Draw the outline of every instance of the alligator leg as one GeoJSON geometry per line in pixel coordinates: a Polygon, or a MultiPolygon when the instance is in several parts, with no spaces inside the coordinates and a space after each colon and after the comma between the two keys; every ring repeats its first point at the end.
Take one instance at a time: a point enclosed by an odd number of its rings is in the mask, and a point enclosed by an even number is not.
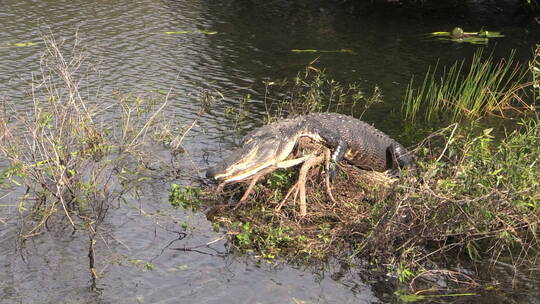
{"type": "Polygon", "coordinates": [[[296,165],[306,161],[312,155],[308,155],[299,158],[288,160],[283,161],[274,166],[271,166],[262,170],[258,172],[252,177],[249,185],[247,189],[238,203],[242,203],[248,199],[249,195],[253,192],[253,188],[257,182],[261,177],[274,171],[280,168],[288,168],[296,165]]]}
{"type": "Polygon", "coordinates": [[[251,179],[251,181],[249,185],[239,202],[239,204],[245,202],[253,190],[253,188],[259,179],[263,176],[276,170],[278,168],[274,166],[270,167],[266,168],[256,173],[251,179]]]}
{"type": "MultiPolygon", "coordinates": [[[[330,199],[334,204],[337,203],[331,191],[331,186],[330,179],[334,177],[331,174],[330,170],[331,166],[331,153],[330,151],[327,147],[324,152],[325,160],[325,168],[327,173],[325,176],[325,185],[327,194],[330,199]]],[[[335,170],[334,173],[335,175],[335,170]]]]}
{"type": "Polygon", "coordinates": [[[299,195],[300,215],[304,217],[307,213],[306,194],[306,187],[307,175],[309,171],[312,167],[317,165],[323,162],[325,158],[323,154],[319,156],[315,157],[308,160],[303,164],[300,170],[298,179],[299,195]]]}
{"type": "Polygon", "coordinates": [[[279,211],[286,201],[290,195],[294,192],[295,194],[294,200],[296,201],[296,197],[299,195],[300,216],[304,216],[307,214],[306,193],[306,189],[307,175],[310,169],[315,166],[322,163],[325,159],[325,155],[317,155],[310,154],[308,159],[304,162],[299,172],[299,176],[297,182],[291,187],[286,195],[282,201],[278,205],[274,210],[279,211]]]}

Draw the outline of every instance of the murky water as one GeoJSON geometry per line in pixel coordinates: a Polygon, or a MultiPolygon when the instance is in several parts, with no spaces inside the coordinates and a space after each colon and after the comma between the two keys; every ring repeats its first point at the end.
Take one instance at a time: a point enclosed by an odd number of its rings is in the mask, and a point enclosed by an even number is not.
{"type": "MultiPolygon", "coordinates": [[[[453,28],[453,21],[413,18],[354,17],[331,7],[285,2],[169,0],[103,1],[25,1],[1,0],[0,6],[0,101],[14,101],[23,109],[30,106],[28,95],[31,74],[39,72],[39,61],[43,48],[40,35],[51,33],[59,40],[73,41],[76,32],[97,72],[91,75],[88,91],[99,92],[99,98],[111,99],[114,92],[147,93],[154,90],[172,90],[170,118],[180,126],[196,117],[201,90],[219,90],[227,97],[212,114],[205,115],[184,143],[193,160],[200,167],[219,159],[239,134],[261,123],[264,109],[262,93],[264,80],[293,76],[318,57],[317,66],[325,68],[331,77],[346,82],[360,82],[368,93],[377,84],[385,95],[385,103],[372,109],[364,118],[395,137],[400,135],[399,101],[411,76],[421,74],[438,60],[443,64],[462,58],[469,58],[478,46],[442,43],[424,38],[423,33],[453,28]],[[227,106],[239,104],[238,98],[248,92],[254,97],[246,109],[249,119],[237,132],[220,111],[227,106]],[[350,49],[355,53],[293,53],[291,49],[339,50],[350,49]],[[36,43],[27,47],[2,47],[22,42],[36,43]],[[184,34],[168,35],[168,31],[189,31],[184,34]],[[210,35],[201,31],[217,32],[210,35]]],[[[382,292],[376,292],[352,270],[342,273],[332,267],[326,272],[314,273],[286,265],[275,267],[256,263],[246,257],[226,255],[227,246],[222,233],[215,233],[203,215],[172,210],[166,205],[168,185],[157,185],[146,196],[110,211],[106,226],[111,241],[98,247],[101,275],[102,294],[90,293],[86,254],[87,236],[60,231],[29,240],[22,252],[16,252],[17,212],[15,194],[0,199],[0,303],[367,303],[378,302],[382,292]],[[172,249],[202,245],[213,241],[211,247],[201,246],[203,253],[179,251],[172,249]],[[181,229],[178,222],[195,228],[181,229]],[[141,217],[141,209],[150,215],[141,217]]],[[[518,58],[527,59],[534,42],[540,40],[539,27],[497,26],[494,21],[488,29],[504,32],[508,37],[490,43],[488,48],[498,56],[507,55],[511,49],[517,49],[518,58]]],[[[539,303],[532,297],[515,297],[522,303],[539,303]]],[[[469,30],[475,30],[484,24],[468,22],[469,30]]],[[[507,301],[501,296],[490,302],[507,301]]]]}

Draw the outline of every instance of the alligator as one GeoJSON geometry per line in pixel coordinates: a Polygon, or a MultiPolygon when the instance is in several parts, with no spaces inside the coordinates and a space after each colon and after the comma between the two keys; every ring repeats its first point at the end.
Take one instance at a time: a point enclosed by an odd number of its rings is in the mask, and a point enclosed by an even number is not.
{"type": "Polygon", "coordinates": [[[229,183],[244,180],[269,167],[290,167],[306,159],[291,162],[288,158],[295,148],[299,139],[303,137],[307,137],[328,147],[332,152],[332,162],[339,162],[344,159],[359,168],[382,172],[387,171],[396,173],[399,169],[411,164],[412,158],[409,152],[402,145],[371,125],[358,119],[346,115],[334,113],[314,113],[282,120],[266,125],[251,132],[244,137],[241,147],[227,158],[207,170],[206,176],[225,183],[229,183]]]}

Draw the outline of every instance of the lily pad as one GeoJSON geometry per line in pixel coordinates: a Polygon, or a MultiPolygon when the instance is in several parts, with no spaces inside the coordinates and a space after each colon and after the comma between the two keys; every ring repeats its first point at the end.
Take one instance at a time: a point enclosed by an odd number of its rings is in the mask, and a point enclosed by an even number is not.
{"type": "Polygon", "coordinates": [[[489,31],[483,29],[477,32],[464,32],[461,28],[457,27],[450,32],[433,32],[428,35],[438,38],[439,40],[450,41],[460,43],[483,44],[487,44],[490,38],[497,38],[504,37],[501,32],[497,32],[489,31]]]}
{"type": "Polygon", "coordinates": [[[449,38],[443,37],[444,38],[439,38],[439,40],[450,41],[458,43],[462,43],[479,44],[485,45],[488,44],[489,40],[488,38],[478,37],[469,37],[458,39],[453,38],[449,38]]]}
{"type": "Polygon", "coordinates": [[[189,31],[168,31],[163,33],[170,35],[191,34],[197,34],[214,35],[219,33],[217,31],[201,30],[191,30],[189,31]]]}

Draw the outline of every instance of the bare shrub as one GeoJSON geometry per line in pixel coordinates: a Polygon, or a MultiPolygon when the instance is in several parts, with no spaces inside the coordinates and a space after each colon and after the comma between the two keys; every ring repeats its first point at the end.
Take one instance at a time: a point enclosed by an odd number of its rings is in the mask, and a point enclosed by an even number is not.
{"type": "Polygon", "coordinates": [[[96,289],[97,276],[94,247],[99,225],[104,219],[113,201],[122,196],[135,186],[140,168],[145,167],[140,164],[145,155],[141,148],[147,137],[148,130],[156,124],[157,118],[167,104],[168,94],[163,102],[143,106],[141,100],[135,103],[133,98],[121,98],[115,103],[108,104],[95,95],[91,103],[84,97],[79,88],[86,80],[86,72],[91,71],[84,51],[76,36],[70,48],[66,42],[59,42],[52,36],[44,36],[45,50],[41,58],[41,72],[33,77],[31,95],[33,108],[21,110],[18,105],[8,102],[6,112],[0,119],[0,155],[10,162],[5,174],[12,182],[27,188],[19,203],[22,221],[20,237],[22,241],[47,231],[48,225],[53,221],[58,224],[71,226],[73,230],[87,231],[89,239],[88,255],[92,281],[92,288],[96,289]],[[120,113],[116,125],[102,123],[114,110],[120,113]]]}

